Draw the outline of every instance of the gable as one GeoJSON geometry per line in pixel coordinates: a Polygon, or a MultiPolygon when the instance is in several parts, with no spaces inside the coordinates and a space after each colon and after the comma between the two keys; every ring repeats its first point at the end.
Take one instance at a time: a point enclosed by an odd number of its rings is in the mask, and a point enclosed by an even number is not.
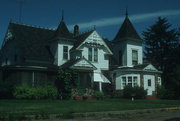
{"type": "Polygon", "coordinates": [[[112,54],[111,50],[109,48],[104,41],[96,31],[93,31],[87,38],[86,37],[84,41],[82,41],[82,42],[77,48],[77,49],[81,49],[83,44],[84,45],[87,44],[85,45],[90,45],[99,46],[103,48],[107,55],[108,54],[112,54]]]}
{"type": "Polygon", "coordinates": [[[70,68],[75,69],[84,69],[87,70],[85,69],[90,70],[94,70],[97,68],[89,62],[84,58],[83,58],[79,60],[72,65],[71,64],[70,68]]]}
{"type": "Polygon", "coordinates": [[[146,66],[143,70],[148,70],[159,71],[151,64],[150,64],[146,66]]]}

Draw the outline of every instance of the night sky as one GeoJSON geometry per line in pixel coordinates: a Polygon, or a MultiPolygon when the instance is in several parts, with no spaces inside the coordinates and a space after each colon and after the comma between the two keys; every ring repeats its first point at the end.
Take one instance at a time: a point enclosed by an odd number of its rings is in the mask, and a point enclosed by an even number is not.
{"type": "MultiPolygon", "coordinates": [[[[96,27],[96,29],[101,36],[112,40],[117,32],[123,21],[125,16],[126,8],[128,9],[129,18],[133,24],[140,36],[144,30],[155,22],[159,16],[166,17],[173,26],[174,29],[180,27],[180,0],[22,0],[23,2],[22,6],[22,10],[21,23],[29,25],[38,26],[47,28],[56,29],[61,19],[62,15],[62,10],[64,10],[64,20],[68,27],[71,32],[73,31],[73,26],[78,23],[80,30],[80,32],[84,32],[94,28],[94,24],[96,27]]],[[[14,22],[19,22],[20,10],[20,0],[0,0],[0,46],[4,38],[10,19],[14,22]]]]}

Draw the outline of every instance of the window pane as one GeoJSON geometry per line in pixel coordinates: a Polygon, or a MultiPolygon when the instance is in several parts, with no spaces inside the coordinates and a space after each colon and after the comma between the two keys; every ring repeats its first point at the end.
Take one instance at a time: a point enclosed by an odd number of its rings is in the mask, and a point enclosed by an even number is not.
{"type": "Polygon", "coordinates": [[[91,61],[92,61],[92,48],[88,48],[88,60],[91,61]]]}
{"type": "Polygon", "coordinates": [[[96,48],[94,48],[94,62],[98,62],[98,49],[96,48]]]}
{"type": "Polygon", "coordinates": [[[126,77],[122,77],[122,85],[123,87],[126,86],[126,77]]]}
{"type": "Polygon", "coordinates": [[[63,46],[63,59],[68,59],[68,46],[63,46]]]}
{"type": "Polygon", "coordinates": [[[137,86],[137,77],[133,77],[133,85],[136,86],[137,86]]]}
{"type": "Polygon", "coordinates": [[[132,86],[132,77],[128,77],[128,85],[132,86]]]}

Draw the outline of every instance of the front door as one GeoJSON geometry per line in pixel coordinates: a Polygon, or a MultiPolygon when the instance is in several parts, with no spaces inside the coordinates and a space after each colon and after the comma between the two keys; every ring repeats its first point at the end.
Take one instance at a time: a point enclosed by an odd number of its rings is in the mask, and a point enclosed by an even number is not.
{"type": "Polygon", "coordinates": [[[155,79],[154,75],[144,75],[144,89],[147,90],[147,95],[153,95],[153,93],[155,90],[155,79]]]}

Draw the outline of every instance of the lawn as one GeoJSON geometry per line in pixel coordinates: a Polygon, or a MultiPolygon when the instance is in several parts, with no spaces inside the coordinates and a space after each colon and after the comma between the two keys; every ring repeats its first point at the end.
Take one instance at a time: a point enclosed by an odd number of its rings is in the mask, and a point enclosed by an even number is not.
{"type": "Polygon", "coordinates": [[[72,113],[91,112],[111,111],[131,110],[140,109],[163,108],[168,107],[175,107],[180,106],[180,101],[178,100],[137,100],[133,101],[126,99],[106,99],[104,100],[99,100],[101,101],[96,100],[90,101],[82,101],[66,100],[60,101],[62,100],[0,100],[0,115],[3,114],[3,115],[10,114],[38,114],[44,112],[42,113],[51,114],[63,114],[72,113]]]}

